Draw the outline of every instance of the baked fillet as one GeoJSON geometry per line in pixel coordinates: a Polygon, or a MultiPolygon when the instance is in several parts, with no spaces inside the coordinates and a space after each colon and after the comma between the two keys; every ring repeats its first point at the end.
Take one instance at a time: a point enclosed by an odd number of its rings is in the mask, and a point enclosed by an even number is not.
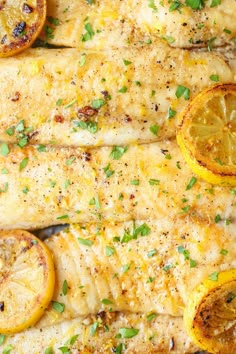
{"type": "Polygon", "coordinates": [[[0,229],[21,228],[26,229],[41,228],[55,224],[98,221],[102,220],[121,221],[134,219],[161,218],[165,216],[172,217],[176,215],[196,215],[203,219],[213,221],[218,213],[222,220],[234,221],[236,213],[235,202],[235,189],[225,186],[213,186],[194,176],[183,160],[176,142],[164,141],[163,142],[141,145],[104,147],[96,149],[42,147],[28,145],[23,149],[17,146],[11,146],[4,143],[0,145],[1,153],[7,156],[0,155],[0,216],[0,229]]]}
{"type": "Polygon", "coordinates": [[[215,83],[210,79],[211,75],[218,75],[220,82],[234,82],[236,70],[235,52],[231,53],[230,62],[222,55],[214,53],[205,53],[174,49],[158,42],[158,45],[148,45],[103,51],[83,51],[76,49],[32,49],[16,57],[0,60],[0,80],[1,84],[0,107],[0,140],[6,141],[17,142],[22,146],[28,142],[44,144],[49,144],[52,140],[56,145],[69,146],[90,146],[124,144],[139,142],[150,142],[175,136],[175,119],[177,115],[197,93],[215,83]],[[186,87],[189,92],[186,97],[176,97],[176,91],[179,85],[186,87]]]}
{"type": "Polygon", "coordinates": [[[122,47],[127,44],[141,40],[146,41],[151,38],[160,37],[173,46],[186,48],[197,47],[204,47],[221,46],[225,44],[230,44],[234,45],[234,41],[236,34],[236,4],[235,0],[182,1],[166,0],[160,2],[156,0],[125,0],[121,1],[117,0],[112,1],[104,0],[88,1],[50,0],[48,3],[48,14],[49,18],[48,25],[44,30],[42,34],[43,39],[50,44],[84,48],[99,48],[122,47]]]}
{"type": "Polygon", "coordinates": [[[121,223],[98,223],[90,225],[73,226],[48,239],[46,243],[53,254],[56,272],[56,285],[53,300],[65,304],[65,309],[63,313],[58,313],[50,306],[40,321],[39,326],[43,327],[82,315],[96,314],[102,311],[122,311],[164,314],[175,316],[182,316],[191,291],[203,280],[207,278],[214,272],[235,268],[236,249],[235,242],[236,236],[235,231],[231,231],[218,227],[186,217],[172,220],[165,218],[161,220],[151,220],[121,223]],[[66,279],[68,290],[65,296],[62,296],[63,283],[66,279]]]}
{"type": "Polygon", "coordinates": [[[121,349],[121,343],[125,344],[122,351],[123,354],[139,354],[143,353],[154,354],[168,353],[175,354],[193,354],[197,349],[185,332],[182,318],[166,316],[158,316],[148,322],[146,315],[122,313],[109,313],[103,312],[96,316],[91,316],[87,318],[80,317],[70,321],[65,321],[59,324],[45,328],[33,328],[12,337],[8,337],[2,347],[9,345],[13,346],[12,353],[23,354],[27,353],[36,354],[44,354],[46,349],[52,347],[55,354],[61,353],[60,347],[66,347],[74,354],[109,354],[117,350],[121,349]],[[138,334],[132,338],[126,339],[115,338],[121,328],[133,328],[139,330],[138,334]],[[91,330],[94,323],[99,323],[95,334],[91,336],[91,330]]]}

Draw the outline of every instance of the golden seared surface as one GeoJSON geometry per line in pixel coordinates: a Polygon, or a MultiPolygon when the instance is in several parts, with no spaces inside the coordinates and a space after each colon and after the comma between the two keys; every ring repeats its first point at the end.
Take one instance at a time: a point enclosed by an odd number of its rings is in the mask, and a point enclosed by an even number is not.
{"type": "Polygon", "coordinates": [[[83,51],[76,49],[33,49],[13,58],[0,59],[0,68],[1,93],[0,100],[1,109],[0,116],[0,139],[6,141],[17,142],[22,146],[28,143],[48,144],[52,141],[58,145],[69,146],[90,146],[124,144],[139,142],[150,142],[175,136],[176,120],[177,115],[201,90],[214,84],[210,77],[217,75],[219,82],[235,82],[236,64],[235,53],[231,51],[230,64],[225,56],[215,53],[192,52],[171,48],[160,42],[154,44],[102,51],[83,51]],[[186,87],[186,95],[179,96],[176,92],[180,86],[186,87]],[[23,128],[18,125],[24,120],[23,128]]]}

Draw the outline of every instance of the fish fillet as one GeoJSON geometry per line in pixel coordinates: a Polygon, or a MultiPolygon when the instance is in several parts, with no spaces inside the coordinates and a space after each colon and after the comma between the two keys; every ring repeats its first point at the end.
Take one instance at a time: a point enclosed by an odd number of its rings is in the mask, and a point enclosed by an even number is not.
{"type": "Polygon", "coordinates": [[[63,352],[57,348],[65,346],[69,348],[71,354],[110,354],[124,342],[126,349],[122,349],[122,354],[139,354],[143,353],[154,354],[168,353],[177,354],[182,354],[193,353],[198,350],[187,335],[184,329],[182,317],[158,316],[150,321],[147,320],[146,315],[138,314],[123,314],[113,313],[111,314],[103,312],[96,317],[83,318],[79,318],[61,323],[47,328],[40,329],[33,328],[12,337],[8,337],[2,347],[3,348],[10,344],[13,348],[11,354],[43,354],[47,348],[52,347],[54,354],[58,354],[63,352]],[[115,337],[119,332],[120,328],[134,328],[139,330],[138,334],[134,337],[129,339],[119,339],[115,337]],[[99,324],[95,335],[91,335],[92,324],[97,322],[99,324]],[[71,345],[67,342],[75,342],[71,345]]]}
{"type": "Polygon", "coordinates": [[[29,141],[33,144],[48,144],[53,141],[56,145],[67,146],[91,146],[125,144],[156,141],[175,136],[175,116],[190,102],[182,97],[178,99],[175,94],[178,85],[186,86],[190,91],[190,100],[203,89],[213,84],[210,79],[210,75],[218,75],[221,82],[234,82],[236,78],[236,67],[235,52],[231,53],[230,62],[224,55],[213,53],[191,52],[186,50],[172,49],[160,43],[155,45],[124,48],[119,50],[95,51],[82,52],[77,49],[33,49],[15,57],[0,60],[0,78],[1,84],[0,107],[0,140],[11,142],[16,142],[22,146],[29,141]]]}
{"type": "Polygon", "coordinates": [[[151,220],[121,223],[100,223],[71,226],[45,242],[53,254],[56,272],[56,285],[53,300],[65,304],[65,309],[63,313],[58,313],[50,306],[37,326],[42,327],[53,325],[66,319],[71,319],[83,315],[96,314],[102,311],[122,311],[164,314],[175,316],[182,316],[191,291],[204,279],[214,272],[218,272],[236,267],[236,233],[223,228],[187,217],[174,219],[151,220]],[[61,295],[65,279],[68,285],[68,290],[65,296],[61,295]],[[221,253],[222,249],[228,251],[227,256],[221,253]]]}
{"type": "Polygon", "coordinates": [[[176,215],[197,215],[212,222],[218,213],[223,220],[234,221],[236,216],[235,197],[236,191],[230,187],[222,186],[213,186],[194,176],[184,161],[176,142],[165,141],[150,144],[127,146],[104,147],[96,149],[68,148],[61,148],[47,147],[45,152],[36,146],[27,145],[23,150],[17,146],[0,145],[0,149],[6,153],[6,147],[10,150],[7,156],[0,155],[0,216],[0,229],[19,228],[27,229],[40,228],[63,223],[89,222],[102,220],[121,221],[134,219],[161,218],[165,216],[172,217],[176,215]]]}
{"type": "Polygon", "coordinates": [[[85,1],[51,0],[48,3],[48,12],[49,20],[48,25],[42,34],[42,38],[49,43],[54,45],[85,48],[110,48],[111,46],[122,47],[130,43],[135,43],[139,40],[147,41],[150,38],[161,37],[173,46],[188,48],[192,47],[215,46],[221,46],[225,44],[234,44],[234,39],[236,35],[236,4],[235,0],[228,0],[199,2],[199,4],[205,4],[201,10],[194,10],[183,1],[173,1],[165,0],[160,2],[156,0],[125,0],[121,1],[95,0],[91,6],[85,1]],[[49,35],[44,36],[47,31],[50,27],[49,35]]]}

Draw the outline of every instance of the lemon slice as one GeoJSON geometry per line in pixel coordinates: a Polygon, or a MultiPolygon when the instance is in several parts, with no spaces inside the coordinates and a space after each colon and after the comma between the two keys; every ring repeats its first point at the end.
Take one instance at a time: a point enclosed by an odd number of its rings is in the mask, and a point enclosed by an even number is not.
{"type": "Polygon", "coordinates": [[[53,261],[49,251],[43,243],[31,234],[25,231],[16,230],[14,231],[1,231],[0,234],[0,333],[5,334],[15,333],[23,330],[36,323],[43,314],[45,309],[48,305],[53,295],[55,278],[53,261]]]}
{"type": "Polygon", "coordinates": [[[34,41],[39,34],[45,22],[46,16],[46,0],[8,0],[0,2],[0,57],[10,56],[18,53],[29,47],[34,41]]]}
{"type": "Polygon", "coordinates": [[[231,354],[236,353],[236,269],[218,273],[213,273],[209,278],[205,280],[191,293],[184,315],[184,319],[187,331],[194,342],[201,348],[211,353],[231,354]]]}
{"type": "Polygon", "coordinates": [[[219,184],[223,183],[231,185],[236,185],[236,84],[222,84],[211,87],[197,95],[187,107],[180,116],[179,124],[177,130],[177,141],[181,149],[183,155],[193,172],[197,174],[207,181],[213,184],[219,184]]]}

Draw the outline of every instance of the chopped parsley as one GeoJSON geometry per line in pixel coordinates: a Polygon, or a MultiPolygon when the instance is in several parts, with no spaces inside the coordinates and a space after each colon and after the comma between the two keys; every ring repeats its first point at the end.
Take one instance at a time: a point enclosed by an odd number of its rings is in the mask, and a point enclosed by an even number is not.
{"type": "Polygon", "coordinates": [[[22,191],[25,195],[26,194],[29,192],[29,188],[26,186],[25,186],[22,191]]]}
{"type": "Polygon", "coordinates": [[[3,188],[0,188],[0,193],[6,193],[8,189],[8,182],[6,182],[5,181],[4,186],[3,188]]]}
{"type": "Polygon", "coordinates": [[[93,134],[97,133],[98,129],[98,124],[97,122],[89,121],[73,121],[74,126],[78,127],[84,130],[88,130],[89,132],[93,134]]]}
{"type": "Polygon", "coordinates": [[[197,264],[195,260],[191,259],[190,260],[190,268],[192,268],[196,267],[197,264]]]}
{"type": "Polygon", "coordinates": [[[139,180],[137,179],[133,179],[135,180],[131,180],[130,183],[132,185],[137,185],[138,186],[139,184],[139,180]]]}
{"type": "Polygon", "coordinates": [[[159,126],[158,125],[154,125],[149,128],[149,129],[153,134],[157,136],[159,131],[159,126]]]}
{"type": "Polygon", "coordinates": [[[61,216],[60,216],[55,219],[59,220],[67,219],[70,217],[66,214],[61,216]]]}
{"type": "Polygon", "coordinates": [[[190,89],[187,88],[187,87],[180,85],[179,85],[176,90],[175,94],[177,98],[181,98],[179,97],[183,96],[185,100],[189,100],[190,96],[190,89]]]}
{"type": "Polygon", "coordinates": [[[121,158],[124,154],[127,151],[128,147],[116,146],[114,146],[110,154],[110,157],[115,160],[117,160],[121,158]]]}
{"type": "Polygon", "coordinates": [[[124,86],[122,88],[117,91],[120,93],[126,93],[127,92],[127,88],[128,87],[124,86]]]}
{"type": "Polygon", "coordinates": [[[177,112],[170,107],[169,106],[168,113],[168,119],[169,119],[173,118],[176,114],[177,112]]]}
{"type": "Polygon", "coordinates": [[[76,341],[79,335],[77,334],[73,336],[64,344],[69,345],[73,345],[76,341]]]}
{"type": "Polygon", "coordinates": [[[232,33],[229,29],[225,28],[224,27],[223,32],[224,32],[228,34],[231,34],[232,33]]]}
{"type": "Polygon", "coordinates": [[[8,146],[7,143],[6,144],[5,142],[1,144],[0,149],[0,154],[5,157],[9,154],[10,151],[8,146]]]}
{"type": "Polygon", "coordinates": [[[86,239],[80,238],[78,237],[77,239],[80,244],[83,245],[90,247],[93,245],[93,241],[86,239]]]}
{"type": "Polygon", "coordinates": [[[171,44],[175,42],[175,39],[171,36],[165,35],[167,36],[163,36],[162,39],[166,40],[167,42],[171,44]]]}
{"type": "Polygon", "coordinates": [[[196,183],[197,182],[197,178],[196,177],[192,177],[190,180],[190,181],[186,188],[187,191],[191,189],[196,183]]]}
{"type": "Polygon", "coordinates": [[[184,260],[189,260],[190,257],[189,252],[190,251],[186,250],[183,246],[178,246],[177,251],[178,249],[178,253],[183,254],[184,258],[184,260]]]}
{"type": "Polygon", "coordinates": [[[131,64],[132,64],[132,62],[127,60],[123,59],[123,62],[125,66],[127,66],[131,64]]]}
{"type": "Polygon", "coordinates": [[[6,338],[6,335],[2,334],[0,334],[0,344],[1,346],[4,342],[6,338]]]}
{"type": "Polygon", "coordinates": [[[199,10],[203,8],[205,4],[204,1],[205,0],[186,0],[185,2],[186,6],[190,7],[194,10],[199,10]]]}
{"type": "Polygon", "coordinates": [[[1,173],[2,174],[8,174],[9,172],[7,168],[2,168],[1,173]]]}
{"type": "Polygon", "coordinates": [[[130,268],[131,264],[124,264],[126,265],[122,266],[121,272],[124,273],[126,273],[130,268]]]}
{"type": "Polygon", "coordinates": [[[66,109],[67,109],[74,105],[77,101],[76,97],[75,99],[74,99],[63,107],[66,109]]]}
{"type": "Polygon", "coordinates": [[[148,7],[152,9],[154,13],[155,12],[158,12],[157,6],[155,4],[155,0],[148,0],[148,7]]]}
{"type": "Polygon", "coordinates": [[[221,4],[221,0],[212,0],[211,5],[210,3],[210,7],[214,7],[220,5],[221,4]]]}
{"type": "Polygon", "coordinates": [[[68,288],[68,284],[67,280],[64,280],[62,287],[62,293],[64,296],[67,295],[68,288]]]}
{"type": "Polygon", "coordinates": [[[37,151],[40,152],[46,152],[47,150],[46,146],[42,144],[39,144],[37,147],[37,151]]]}
{"type": "Polygon", "coordinates": [[[102,99],[94,99],[91,104],[92,108],[97,109],[99,109],[106,104],[106,101],[102,99]]]}
{"type": "Polygon", "coordinates": [[[215,82],[218,82],[219,80],[219,76],[214,74],[213,73],[210,77],[210,81],[211,80],[215,82]]]}
{"type": "Polygon", "coordinates": [[[95,335],[99,326],[99,322],[97,321],[93,323],[90,328],[90,335],[93,336],[95,335]]]}
{"type": "Polygon", "coordinates": [[[151,313],[147,315],[147,321],[149,321],[149,322],[153,320],[157,315],[156,313],[151,313]]]}
{"type": "Polygon", "coordinates": [[[63,354],[70,354],[70,350],[67,346],[63,346],[58,348],[63,354]]]}
{"type": "Polygon", "coordinates": [[[6,345],[6,346],[3,351],[2,354],[10,354],[10,352],[15,348],[11,345],[10,344],[6,345]]]}
{"type": "Polygon", "coordinates": [[[66,160],[65,164],[68,166],[69,166],[77,159],[75,158],[77,157],[74,156],[70,157],[70,158],[66,160]]]}
{"type": "Polygon", "coordinates": [[[214,272],[213,273],[209,275],[209,280],[216,281],[218,281],[218,274],[220,274],[216,271],[214,272]]]}
{"type": "Polygon", "coordinates": [[[108,299],[103,299],[102,298],[101,303],[105,305],[108,305],[113,304],[111,303],[113,302],[108,299]]]}
{"type": "Polygon", "coordinates": [[[159,252],[155,249],[152,250],[147,253],[147,257],[150,258],[151,258],[157,254],[159,252]]]}
{"type": "Polygon", "coordinates": [[[159,185],[160,184],[160,180],[154,179],[149,179],[149,184],[152,186],[159,185]]]}
{"type": "Polygon", "coordinates": [[[213,43],[216,39],[216,37],[212,37],[208,42],[208,51],[212,51],[213,47],[213,43]]]}
{"type": "Polygon", "coordinates": [[[65,309],[65,304],[54,301],[52,301],[52,306],[55,311],[59,313],[63,313],[65,309]]]}
{"type": "Polygon", "coordinates": [[[22,171],[27,165],[29,160],[26,156],[21,162],[19,166],[19,171],[22,171]]]}
{"type": "Polygon", "coordinates": [[[105,167],[104,166],[103,170],[107,178],[111,177],[115,172],[115,171],[110,169],[110,163],[105,167]]]}
{"type": "Polygon", "coordinates": [[[221,216],[218,214],[216,215],[214,221],[215,219],[215,223],[217,223],[221,221],[221,216]]]}
{"type": "Polygon", "coordinates": [[[110,246],[106,246],[105,251],[106,256],[108,256],[109,257],[114,255],[115,251],[115,249],[114,248],[110,246]]]}
{"type": "Polygon", "coordinates": [[[58,106],[61,106],[63,103],[63,99],[59,98],[56,102],[57,107],[58,106]]]}
{"type": "Polygon", "coordinates": [[[90,23],[86,23],[84,26],[85,33],[81,35],[83,36],[81,38],[82,42],[85,42],[91,40],[95,34],[94,30],[93,29],[91,24],[90,23]]]}
{"type": "Polygon", "coordinates": [[[126,328],[124,327],[119,329],[119,334],[120,334],[122,338],[131,338],[135,336],[139,333],[139,329],[131,328],[126,328]]]}
{"type": "Polygon", "coordinates": [[[171,12],[176,10],[180,11],[179,10],[183,5],[179,0],[175,0],[170,2],[171,4],[169,8],[169,12],[171,12]]]}
{"type": "Polygon", "coordinates": [[[87,56],[84,52],[81,56],[79,63],[80,68],[81,67],[84,66],[86,62],[87,56]]]}

